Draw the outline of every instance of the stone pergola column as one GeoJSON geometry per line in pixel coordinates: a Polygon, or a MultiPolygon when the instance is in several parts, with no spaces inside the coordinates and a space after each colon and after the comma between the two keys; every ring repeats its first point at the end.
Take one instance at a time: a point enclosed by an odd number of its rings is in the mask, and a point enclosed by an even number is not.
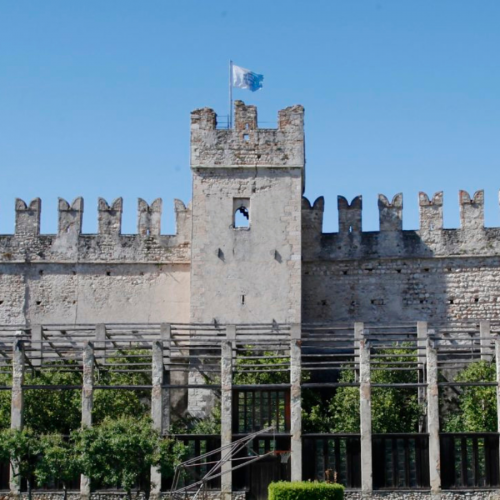
{"type": "MultiPolygon", "coordinates": [[[[163,384],[172,384],[170,374],[172,358],[171,351],[171,324],[161,324],[161,336],[163,344],[164,374],[163,384]]],[[[163,431],[168,431],[171,425],[171,393],[169,388],[163,388],[162,392],[163,404],[163,431]]]]}
{"type": "MultiPolygon", "coordinates": [[[[153,423],[153,427],[162,434],[164,430],[164,413],[163,389],[164,377],[163,354],[163,340],[158,341],[154,341],[152,347],[152,388],[151,411],[151,416],[153,423]]],[[[151,498],[159,498],[161,490],[161,474],[156,467],[152,467],[151,472],[151,498]]]]}
{"type": "Polygon", "coordinates": [[[354,327],[355,331],[355,338],[359,344],[359,367],[360,389],[360,407],[361,461],[361,487],[362,493],[369,494],[373,491],[372,440],[371,392],[370,350],[370,346],[364,335],[364,323],[355,323],[354,327]]]}
{"type": "MultiPolygon", "coordinates": [[[[425,383],[426,377],[426,358],[427,336],[428,324],[424,321],[417,321],[417,355],[418,377],[418,383],[425,383]]],[[[418,392],[418,403],[424,406],[426,399],[426,386],[419,386],[417,390],[418,392]]],[[[425,419],[423,415],[419,419],[419,432],[425,432],[425,419]]]]}
{"type": "Polygon", "coordinates": [[[500,432],[500,334],[496,333],[494,338],[495,346],[496,375],[497,385],[496,389],[497,409],[497,432],[500,432]]]}
{"type": "MultiPolygon", "coordinates": [[[[82,410],[81,421],[82,427],[92,427],[93,396],[94,388],[94,367],[95,363],[94,350],[94,346],[92,342],[88,341],[84,343],[83,354],[83,373],[82,396],[82,410]]],[[[86,499],[90,498],[90,481],[88,477],[81,475],[80,490],[81,499],[86,499]]]]}
{"type": "Polygon", "coordinates": [[[301,324],[293,324],[291,328],[290,357],[290,385],[291,383],[290,397],[291,429],[290,427],[291,441],[291,481],[302,481],[302,424],[301,385],[301,324]]]}
{"type": "MultiPolygon", "coordinates": [[[[236,328],[233,324],[226,327],[226,340],[222,342],[221,363],[221,448],[232,443],[232,398],[233,382],[232,378],[233,364],[233,350],[236,337],[236,328]]],[[[230,500],[232,492],[232,473],[230,472],[232,467],[232,462],[229,460],[222,464],[221,473],[222,471],[221,482],[221,500],[230,500]]],[[[227,451],[222,451],[222,458],[229,453],[227,451]]]]}
{"type": "MultiPolygon", "coordinates": [[[[24,400],[23,387],[25,371],[25,363],[24,346],[22,340],[15,340],[13,347],[12,372],[11,407],[11,429],[16,430],[22,430],[23,426],[23,418],[24,400]]],[[[17,475],[17,470],[11,464],[10,479],[10,493],[15,497],[20,497],[20,479],[17,475]]]]}
{"type": "Polygon", "coordinates": [[[437,350],[435,345],[435,341],[430,337],[431,332],[428,332],[427,348],[426,352],[427,362],[427,426],[429,437],[429,466],[431,493],[438,494],[441,490],[440,443],[440,438],[439,433],[440,429],[439,416],[439,399],[438,376],[437,350]]]}

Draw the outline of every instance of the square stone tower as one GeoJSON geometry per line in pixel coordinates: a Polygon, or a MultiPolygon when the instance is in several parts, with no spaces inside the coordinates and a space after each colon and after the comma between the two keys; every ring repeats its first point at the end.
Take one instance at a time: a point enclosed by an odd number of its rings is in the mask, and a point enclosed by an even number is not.
{"type": "Polygon", "coordinates": [[[211,323],[215,320],[219,323],[299,323],[301,319],[301,202],[304,180],[305,159],[304,146],[304,109],[299,105],[280,110],[277,129],[261,129],[257,127],[257,108],[236,100],[234,129],[217,129],[217,117],[212,109],[204,108],[193,111],[191,117],[191,166],[193,177],[191,287],[191,323],[211,323]]]}

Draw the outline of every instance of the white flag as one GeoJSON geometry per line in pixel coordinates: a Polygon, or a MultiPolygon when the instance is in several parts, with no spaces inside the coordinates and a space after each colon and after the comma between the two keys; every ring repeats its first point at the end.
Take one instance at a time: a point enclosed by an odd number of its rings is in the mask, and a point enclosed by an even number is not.
{"type": "Polygon", "coordinates": [[[236,88],[246,89],[251,90],[253,93],[263,87],[263,81],[264,77],[251,71],[247,69],[233,64],[232,67],[232,86],[236,88]]]}

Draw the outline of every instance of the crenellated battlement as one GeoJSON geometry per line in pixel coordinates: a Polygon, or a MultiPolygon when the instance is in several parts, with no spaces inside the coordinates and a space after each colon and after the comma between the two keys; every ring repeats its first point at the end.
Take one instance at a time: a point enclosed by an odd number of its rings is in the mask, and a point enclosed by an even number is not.
{"type": "Polygon", "coordinates": [[[342,196],[338,196],[339,226],[339,233],[360,233],[362,230],[362,195],[355,197],[350,204],[346,198],[342,196]]]}
{"type": "Polygon", "coordinates": [[[464,229],[484,229],[484,191],[482,190],[476,192],[472,198],[470,196],[468,192],[462,190],[459,192],[460,208],[460,215],[461,227],[464,229]]]}
{"type": "Polygon", "coordinates": [[[384,195],[380,194],[378,200],[380,231],[362,232],[362,196],[355,197],[350,204],[343,196],[338,196],[338,213],[339,229],[338,233],[321,233],[325,201],[321,198],[321,209],[316,209],[316,202],[312,207],[308,200],[304,198],[302,208],[304,242],[304,256],[305,260],[324,259],[340,259],[394,257],[426,257],[435,256],[442,257],[466,255],[490,256],[500,254],[500,228],[484,228],[484,191],[477,191],[472,198],[467,191],[459,191],[460,229],[443,229],[443,192],[437,192],[431,199],[426,193],[420,192],[418,197],[420,220],[420,230],[403,230],[403,193],[396,194],[391,201],[384,195]]]}
{"type": "Polygon", "coordinates": [[[419,192],[419,204],[420,226],[420,231],[429,231],[438,230],[443,228],[443,191],[434,194],[434,195],[431,201],[425,192],[419,192]]]}
{"type": "Polygon", "coordinates": [[[176,199],[174,203],[176,223],[176,235],[161,235],[162,199],[158,198],[149,205],[145,200],[138,198],[138,225],[137,234],[122,235],[123,198],[118,198],[110,204],[103,198],[99,198],[97,206],[98,218],[98,234],[82,234],[82,227],[84,211],[84,199],[78,196],[71,204],[63,198],[58,199],[58,231],[56,235],[40,234],[40,227],[42,203],[38,197],[28,204],[19,198],[15,202],[15,233],[10,235],[0,235],[0,262],[62,261],[76,262],[87,261],[131,261],[174,261],[189,262],[190,258],[189,251],[191,235],[191,206],[186,207],[182,201],[176,199]]]}
{"type": "Polygon", "coordinates": [[[299,105],[291,106],[278,112],[278,129],[268,129],[258,128],[257,115],[257,107],[249,105],[245,105],[242,101],[234,101],[234,127],[230,129],[217,129],[217,115],[211,108],[203,108],[195,110],[191,113],[191,168],[195,169],[202,168],[225,167],[231,168],[260,167],[277,167],[302,168],[305,162],[304,147],[304,108],[299,105]]]}
{"type": "Polygon", "coordinates": [[[58,234],[68,234],[77,235],[81,234],[83,218],[84,202],[82,197],[78,197],[73,201],[71,205],[65,200],[59,197],[58,204],[59,219],[58,228],[58,234]]]}
{"type": "Polygon", "coordinates": [[[17,198],[15,202],[15,209],[16,213],[15,224],[15,233],[18,235],[26,235],[35,236],[40,233],[41,201],[39,197],[31,201],[28,206],[22,199],[17,198]]]}
{"type": "Polygon", "coordinates": [[[383,194],[379,194],[378,199],[379,216],[380,226],[380,231],[401,231],[402,227],[403,193],[398,193],[393,197],[392,202],[389,202],[387,197],[383,194]]]}
{"type": "Polygon", "coordinates": [[[123,200],[121,197],[114,200],[110,206],[103,198],[98,198],[98,230],[100,235],[117,235],[121,234],[121,227],[123,207],[123,200]]]}
{"type": "Polygon", "coordinates": [[[148,205],[146,201],[139,197],[138,202],[138,234],[145,236],[160,236],[161,224],[162,199],[158,198],[148,205]]]}

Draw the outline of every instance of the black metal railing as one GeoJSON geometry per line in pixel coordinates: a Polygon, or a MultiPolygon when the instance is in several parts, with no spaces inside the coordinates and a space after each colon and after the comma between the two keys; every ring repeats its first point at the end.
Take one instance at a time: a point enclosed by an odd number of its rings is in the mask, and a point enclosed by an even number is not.
{"type": "Polygon", "coordinates": [[[373,473],[373,485],[375,489],[424,489],[429,488],[429,466],[428,447],[429,439],[427,434],[374,434],[372,438],[373,473]]]}
{"type": "Polygon", "coordinates": [[[440,438],[441,468],[442,489],[492,488],[499,486],[499,435],[495,433],[441,433],[440,438]]]}
{"type": "Polygon", "coordinates": [[[356,489],[361,487],[361,465],[360,436],[349,434],[308,434],[303,436],[303,476],[305,480],[313,480],[338,482],[348,488],[356,489]]]}
{"type": "Polygon", "coordinates": [[[255,432],[272,426],[277,433],[285,433],[290,431],[290,393],[288,389],[280,390],[265,390],[253,389],[243,390],[239,389],[234,391],[233,424],[233,432],[237,434],[255,432]]]}
{"type": "Polygon", "coordinates": [[[10,478],[10,463],[8,462],[0,462],[0,490],[9,490],[10,488],[9,482],[10,478]]]}

